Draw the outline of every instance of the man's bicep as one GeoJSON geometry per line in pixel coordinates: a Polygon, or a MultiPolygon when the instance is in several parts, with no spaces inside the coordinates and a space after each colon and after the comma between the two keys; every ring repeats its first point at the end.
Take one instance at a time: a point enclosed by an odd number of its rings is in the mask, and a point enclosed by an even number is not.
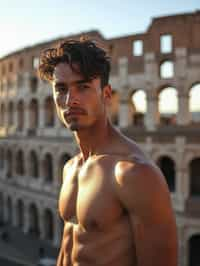
{"type": "Polygon", "coordinates": [[[150,166],[145,166],[145,165],[125,171],[125,175],[118,180],[120,186],[119,193],[122,203],[129,213],[130,221],[133,232],[133,236],[135,242],[138,266],[177,266],[177,245],[176,226],[169,193],[163,178],[158,170],[150,166]]]}
{"type": "Polygon", "coordinates": [[[137,266],[177,266],[177,244],[176,231],[174,225],[165,223],[155,224],[157,223],[151,223],[147,221],[142,221],[139,217],[135,217],[135,215],[130,215],[131,224],[136,251],[137,262],[137,266]]]}

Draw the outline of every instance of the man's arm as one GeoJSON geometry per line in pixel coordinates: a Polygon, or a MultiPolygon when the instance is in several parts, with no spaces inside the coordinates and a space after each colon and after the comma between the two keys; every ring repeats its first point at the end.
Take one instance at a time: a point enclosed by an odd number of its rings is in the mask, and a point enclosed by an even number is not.
{"type": "Polygon", "coordinates": [[[141,164],[135,165],[129,162],[122,162],[117,165],[116,170],[117,192],[123,205],[128,211],[133,232],[133,235],[136,248],[137,262],[137,266],[177,266],[177,235],[175,219],[171,205],[170,194],[163,176],[157,168],[151,165],[145,164],[141,164]]]}

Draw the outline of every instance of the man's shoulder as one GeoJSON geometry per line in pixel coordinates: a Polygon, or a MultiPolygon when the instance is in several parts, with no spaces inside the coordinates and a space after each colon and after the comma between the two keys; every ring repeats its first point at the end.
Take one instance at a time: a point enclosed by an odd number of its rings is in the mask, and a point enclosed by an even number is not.
{"type": "Polygon", "coordinates": [[[159,183],[163,185],[161,186],[166,186],[166,182],[164,177],[160,170],[155,164],[155,163],[148,159],[142,156],[139,156],[131,155],[127,158],[122,159],[124,160],[120,160],[116,163],[114,171],[115,175],[115,180],[117,184],[123,187],[131,187],[135,186],[141,187],[145,185],[152,186],[153,186],[157,183],[159,183]]]}
{"type": "Polygon", "coordinates": [[[63,177],[65,177],[68,170],[74,166],[75,165],[77,165],[77,167],[80,160],[80,154],[78,154],[74,156],[65,163],[63,169],[63,177]]]}
{"type": "Polygon", "coordinates": [[[147,205],[149,209],[149,204],[154,204],[158,201],[162,202],[162,205],[167,202],[169,202],[169,192],[168,187],[166,181],[164,177],[159,169],[153,162],[144,160],[137,161],[119,161],[116,165],[115,170],[114,183],[115,191],[119,198],[122,203],[130,210],[137,210],[141,209],[146,210],[147,205]]]}
{"type": "Polygon", "coordinates": [[[64,169],[65,168],[72,166],[74,163],[78,163],[78,162],[80,159],[80,155],[81,157],[80,153],[75,155],[67,161],[66,162],[64,165],[64,169]]]}

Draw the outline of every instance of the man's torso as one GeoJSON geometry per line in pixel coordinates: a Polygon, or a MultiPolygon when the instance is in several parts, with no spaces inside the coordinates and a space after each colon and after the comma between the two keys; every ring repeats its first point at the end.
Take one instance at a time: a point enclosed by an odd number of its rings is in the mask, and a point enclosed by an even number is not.
{"type": "Polygon", "coordinates": [[[94,265],[115,266],[134,266],[136,262],[133,231],[132,233],[128,214],[121,204],[119,199],[116,194],[115,189],[115,173],[116,165],[121,158],[118,156],[104,155],[106,156],[98,156],[89,158],[80,168],[80,160],[77,156],[70,165],[66,167],[64,180],[60,195],[59,206],[60,214],[65,223],[63,240],[64,242],[64,253],[65,253],[63,265],[84,266],[94,265]],[[75,217],[76,223],[70,222],[75,217]]]}

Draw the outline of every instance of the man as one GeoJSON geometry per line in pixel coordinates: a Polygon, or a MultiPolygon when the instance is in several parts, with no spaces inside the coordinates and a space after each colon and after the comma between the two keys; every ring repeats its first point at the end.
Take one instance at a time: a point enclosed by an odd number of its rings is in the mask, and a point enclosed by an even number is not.
{"type": "Polygon", "coordinates": [[[46,50],[41,56],[39,71],[41,77],[51,82],[53,89],[53,95],[58,116],[67,128],[73,131],[76,140],[81,152],[65,164],[63,172],[63,181],[59,201],[59,212],[64,221],[63,238],[56,266],[92,266],[96,265],[111,266],[177,266],[177,238],[175,221],[170,200],[170,195],[164,178],[156,166],[150,161],[146,157],[137,145],[114,128],[108,118],[107,110],[111,101],[112,90],[108,82],[110,69],[109,59],[104,50],[92,41],[81,39],[80,41],[70,40],[66,41],[55,48],[46,50]]]}

